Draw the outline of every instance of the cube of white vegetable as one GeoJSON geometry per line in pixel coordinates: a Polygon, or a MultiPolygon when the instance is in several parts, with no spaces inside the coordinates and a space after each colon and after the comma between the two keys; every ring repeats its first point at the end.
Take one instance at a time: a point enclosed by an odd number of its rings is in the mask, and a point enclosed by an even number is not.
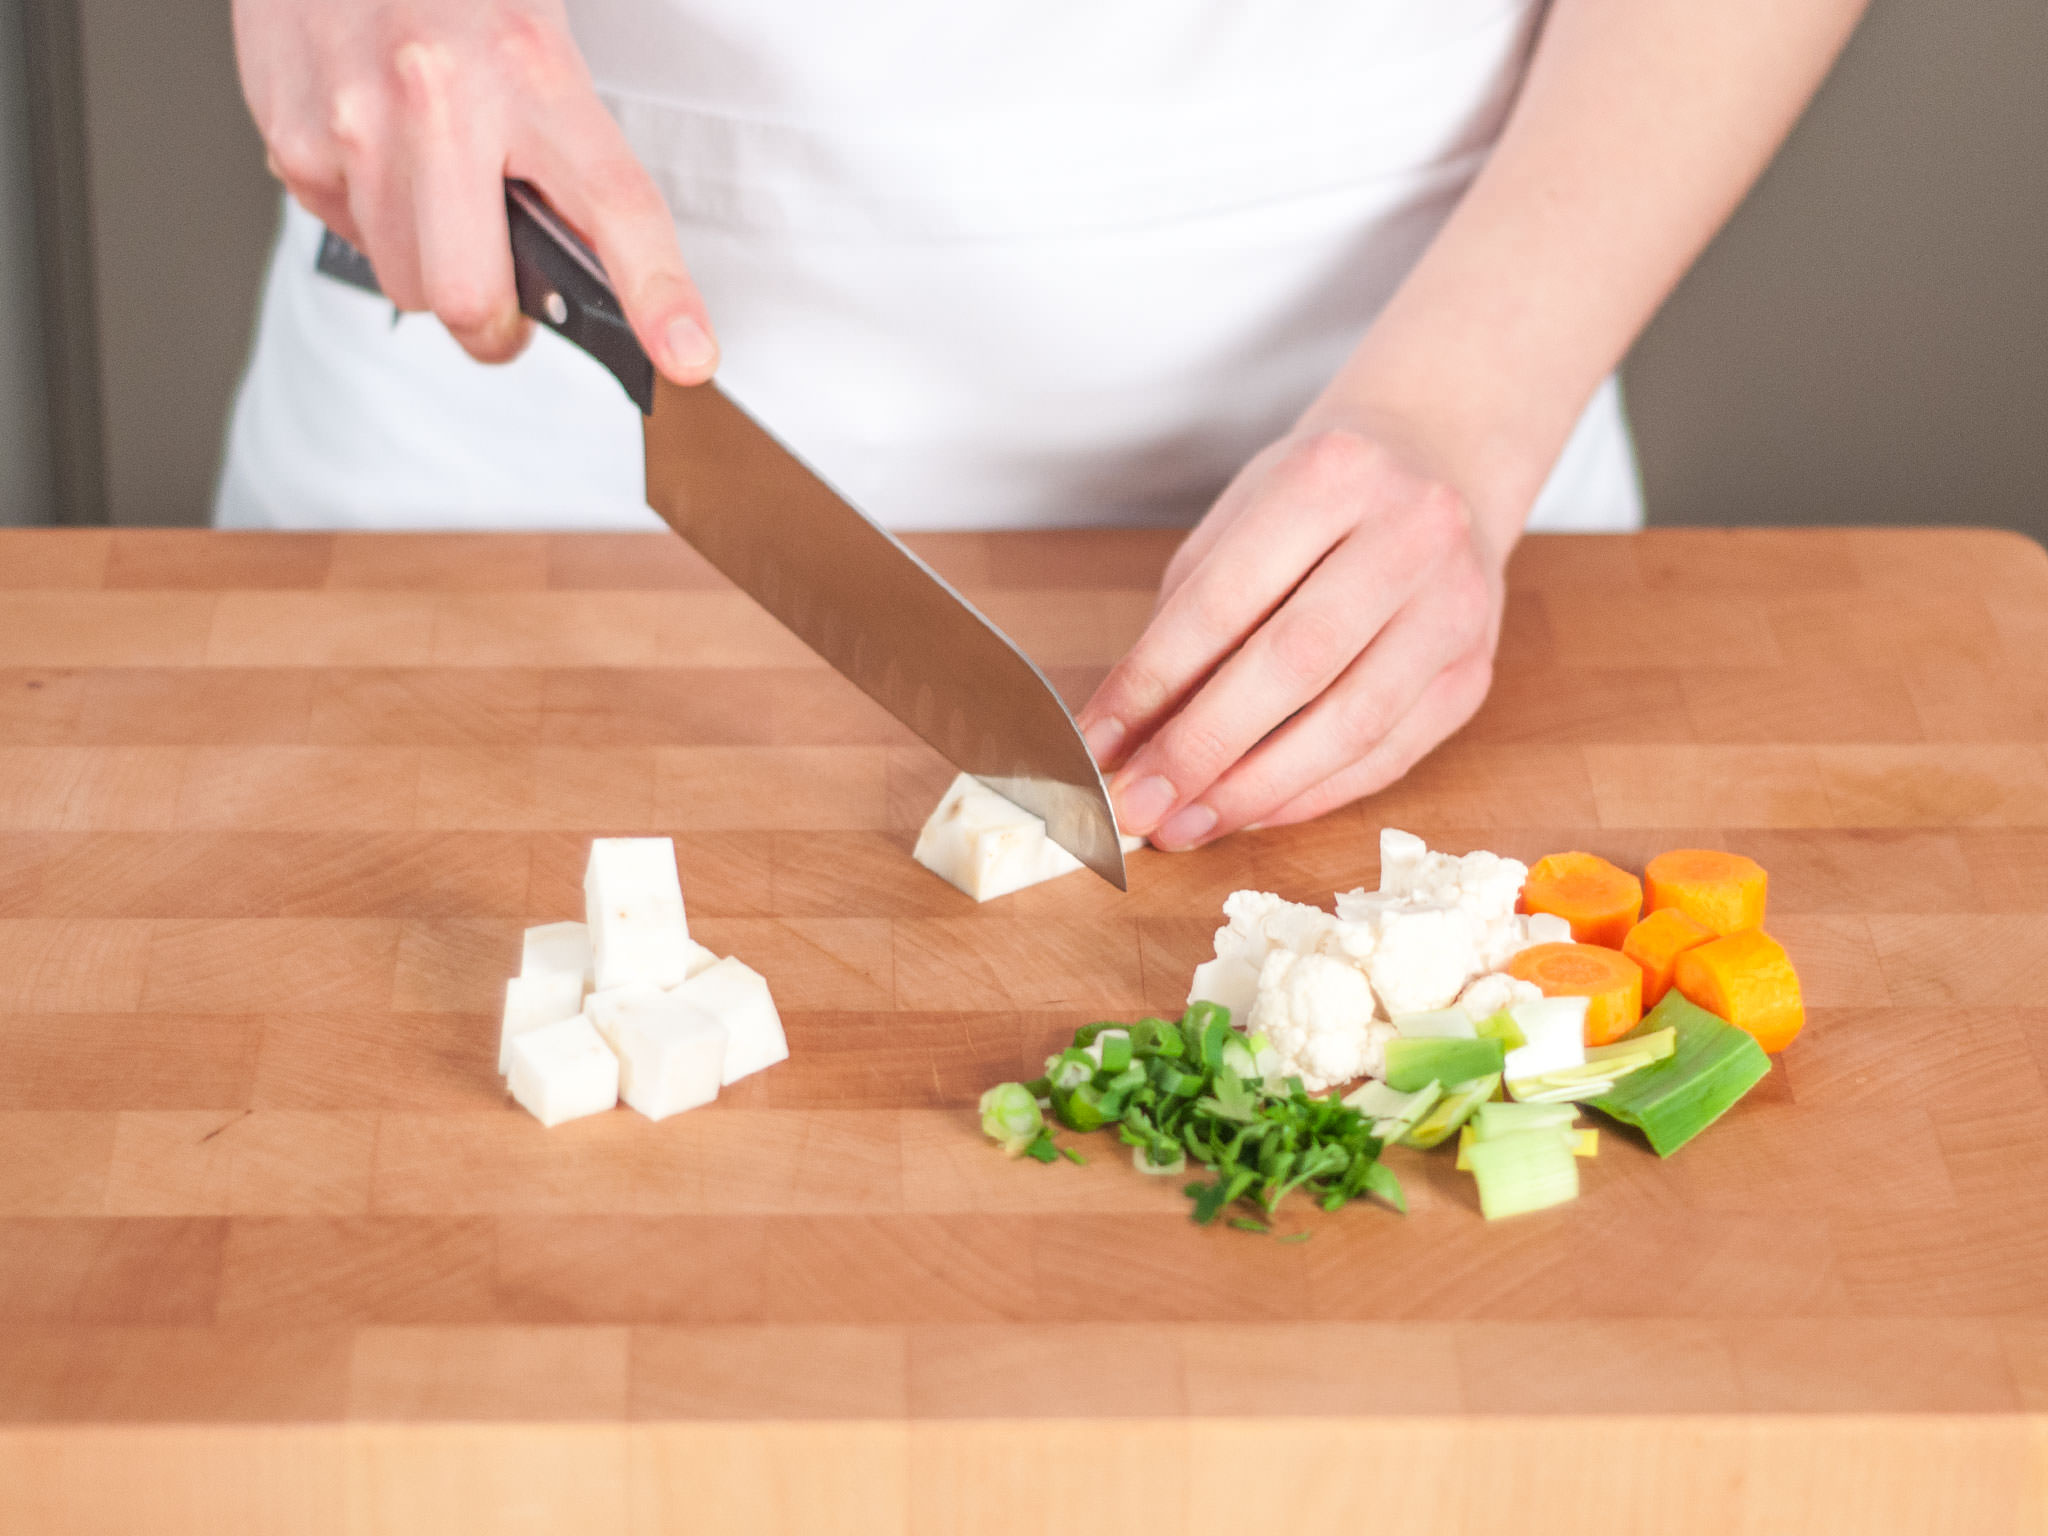
{"type": "Polygon", "coordinates": [[[524,932],[520,976],[528,977],[552,973],[573,973],[583,978],[586,989],[593,983],[589,927],[585,922],[566,921],[529,928],[524,932]]]}
{"type": "Polygon", "coordinates": [[[664,989],[644,983],[629,984],[592,993],[583,1002],[582,1011],[605,1042],[615,1053],[620,1049],[618,1038],[620,1026],[636,1012],[652,1009],[659,1010],[667,1006],[669,995],[664,989]]]}
{"type": "Polygon", "coordinates": [[[620,1062],[620,1095],[625,1103],[654,1121],[711,1102],[719,1095],[729,1034],[718,1018],[670,993],[656,992],[656,1002],[623,1010],[611,1041],[620,1062]]]}
{"type": "Polygon", "coordinates": [[[525,1033],[575,1017],[581,1009],[583,1000],[583,974],[564,971],[512,978],[507,984],[501,1027],[499,1070],[502,1076],[510,1071],[513,1042],[525,1033]]]}
{"type": "Polygon", "coordinates": [[[721,1083],[729,1084],[788,1058],[786,1037],[765,979],[737,959],[728,957],[673,989],[671,995],[707,1012],[723,1025],[728,1034],[721,1083]]]}
{"type": "Polygon", "coordinates": [[[671,838],[594,839],[584,882],[595,987],[601,991],[636,981],[667,988],[685,980],[693,955],[671,838]]]}
{"type": "Polygon", "coordinates": [[[510,1090],[514,1099],[548,1127],[608,1110],[618,1102],[620,1063],[587,1020],[580,1015],[521,1034],[514,1043],[511,1055],[510,1090]]]}
{"type": "Polygon", "coordinates": [[[1586,997],[1548,997],[1514,1003],[1509,1011],[1526,1044],[1507,1053],[1504,1066],[1506,1079],[1511,1082],[1560,1069],[1581,1066],[1585,1063],[1584,1028],[1589,1002],[1586,997]]]}
{"type": "Polygon", "coordinates": [[[1570,924],[1566,918],[1550,913],[1534,913],[1526,916],[1523,920],[1528,945],[1551,943],[1568,943],[1573,941],[1570,924]]]}
{"type": "Polygon", "coordinates": [[[970,775],[958,775],[921,830],[913,852],[916,860],[977,901],[985,901],[1078,870],[1082,864],[1047,836],[1043,820],[1006,799],[970,775]]]}

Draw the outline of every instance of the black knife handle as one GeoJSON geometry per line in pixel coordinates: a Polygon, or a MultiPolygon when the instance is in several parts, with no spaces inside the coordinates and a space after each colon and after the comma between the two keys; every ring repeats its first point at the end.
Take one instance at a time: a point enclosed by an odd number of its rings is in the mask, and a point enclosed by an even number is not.
{"type": "MultiPolygon", "coordinates": [[[[507,180],[506,204],[519,308],[526,315],[585,350],[615,376],[644,415],[653,412],[654,367],[634,335],[598,258],[529,184],[507,180]]],[[[348,241],[327,230],[315,262],[318,272],[372,293],[382,292],[368,259],[348,241]]]]}

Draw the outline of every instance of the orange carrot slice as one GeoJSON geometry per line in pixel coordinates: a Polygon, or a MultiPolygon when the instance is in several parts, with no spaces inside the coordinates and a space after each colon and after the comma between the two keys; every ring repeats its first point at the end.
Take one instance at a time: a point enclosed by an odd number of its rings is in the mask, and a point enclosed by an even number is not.
{"type": "Polygon", "coordinates": [[[1575,942],[1618,948],[1640,916],[1644,889],[1636,877],[1598,856],[1578,851],[1545,856],[1532,868],[1522,892],[1522,904],[1527,912],[1552,914],[1568,920],[1575,942]]]}
{"type": "Polygon", "coordinates": [[[1799,1032],[1805,1020],[1799,978],[1782,946],[1759,929],[1749,928],[1682,952],[1675,965],[1675,986],[1690,1001],[1751,1034],[1767,1053],[1781,1052],[1799,1032]]]}
{"type": "Polygon", "coordinates": [[[1643,972],[1643,1006],[1648,1010],[1660,1002],[1673,983],[1678,955],[1717,938],[1714,932],[1674,906],[1653,911],[1631,929],[1621,946],[1622,952],[1637,962],[1643,972]]]}
{"type": "Polygon", "coordinates": [[[1685,849],[1666,852],[1651,860],[1645,871],[1649,911],[1677,908],[1719,936],[1761,926],[1765,915],[1768,876],[1763,868],[1748,857],[1716,850],[1685,849]]]}
{"type": "Polygon", "coordinates": [[[1643,971],[1635,961],[1619,951],[1607,947],[1577,943],[1536,944],[1510,958],[1508,973],[1538,986],[1546,996],[1585,996],[1589,1002],[1584,1035],[1588,1045],[1610,1044],[1628,1033],[1641,1020],[1643,1003],[1643,971]]]}

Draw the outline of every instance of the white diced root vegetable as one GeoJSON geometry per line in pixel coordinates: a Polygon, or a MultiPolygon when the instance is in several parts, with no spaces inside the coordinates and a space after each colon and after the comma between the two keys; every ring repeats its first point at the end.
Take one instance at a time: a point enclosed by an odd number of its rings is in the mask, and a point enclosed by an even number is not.
{"type": "Polygon", "coordinates": [[[499,1068],[510,1075],[514,1099],[549,1125],[614,1106],[622,1094],[629,1105],[654,1120],[714,1101],[721,1086],[788,1058],[785,1035],[765,979],[736,959],[722,959],[688,935],[673,845],[669,838],[594,840],[585,879],[588,923],[553,923],[526,931],[520,976],[508,983],[499,1068]]]}
{"type": "Polygon", "coordinates": [[[1569,921],[1563,917],[1548,913],[1533,913],[1523,919],[1527,948],[1539,944],[1572,942],[1572,933],[1569,921]]]}
{"type": "Polygon", "coordinates": [[[611,1109],[619,1098],[620,1064],[587,1019],[580,1015],[522,1033],[513,1043],[510,1068],[510,1090],[514,1099],[548,1127],[611,1109]]]}
{"type": "Polygon", "coordinates": [[[1080,862],[1048,837],[1043,820],[993,791],[971,775],[958,774],[922,828],[913,852],[915,860],[977,901],[986,901],[1080,869],[1080,862]]]}
{"type": "Polygon", "coordinates": [[[728,1048],[728,1031],[716,1017],[670,993],[655,993],[656,1003],[624,1010],[609,1041],[620,1064],[620,1095],[626,1104],[654,1121],[714,1101],[718,1095],[728,1048]]]}
{"type": "Polygon", "coordinates": [[[592,993],[584,1002],[582,1011],[607,1045],[615,1051],[619,1049],[617,1040],[620,1027],[635,1015],[664,1007],[669,994],[661,988],[644,983],[631,983],[592,993]]]}
{"type": "Polygon", "coordinates": [[[546,974],[572,973],[582,977],[587,991],[594,983],[589,927],[585,922],[566,921],[529,928],[524,932],[520,976],[531,977],[546,974]]]}
{"type": "Polygon", "coordinates": [[[666,988],[686,981],[694,947],[690,941],[672,839],[664,838],[594,839],[584,884],[595,988],[605,990],[636,981],[666,988]]]}
{"type": "Polygon", "coordinates": [[[583,1005],[583,978],[581,973],[563,971],[519,976],[507,982],[502,1020],[498,1067],[501,1076],[510,1072],[514,1040],[528,1032],[576,1017],[583,1005]]]}
{"type": "Polygon", "coordinates": [[[714,1017],[727,1031],[722,1080],[727,1085],[788,1058],[788,1049],[784,1031],[765,979],[737,959],[729,956],[674,989],[672,995],[714,1017]]]}

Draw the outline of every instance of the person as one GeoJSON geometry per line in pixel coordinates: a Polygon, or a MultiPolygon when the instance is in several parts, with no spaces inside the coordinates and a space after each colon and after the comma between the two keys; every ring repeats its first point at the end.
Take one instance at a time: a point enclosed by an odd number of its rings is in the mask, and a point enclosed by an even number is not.
{"type": "Polygon", "coordinates": [[[635,413],[610,379],[549,333],[534,347],[515,306],[500,179],[530,180],[595,247],[656,367],[684,385],[712,375],[856,502],[896,528],[1188,524],[1147,628],[1078,715],[1126,828],[1173,850],[1318,815],[1389,784],[1474,714],[1489,686],[1508,555],[1523,529],[1628,529],[1642,514],[1613,370],[1647,319],[1764,166],[1856,24],[1865,0],[989,0],[388,0],[235,0],[235,36],[246,97],[290,199],[229,441],[216,518],[223,526],[660,526],[641,501],[635,413]],[[312,273],[320,221],[363,248],[399,311],[312,273]]]}

